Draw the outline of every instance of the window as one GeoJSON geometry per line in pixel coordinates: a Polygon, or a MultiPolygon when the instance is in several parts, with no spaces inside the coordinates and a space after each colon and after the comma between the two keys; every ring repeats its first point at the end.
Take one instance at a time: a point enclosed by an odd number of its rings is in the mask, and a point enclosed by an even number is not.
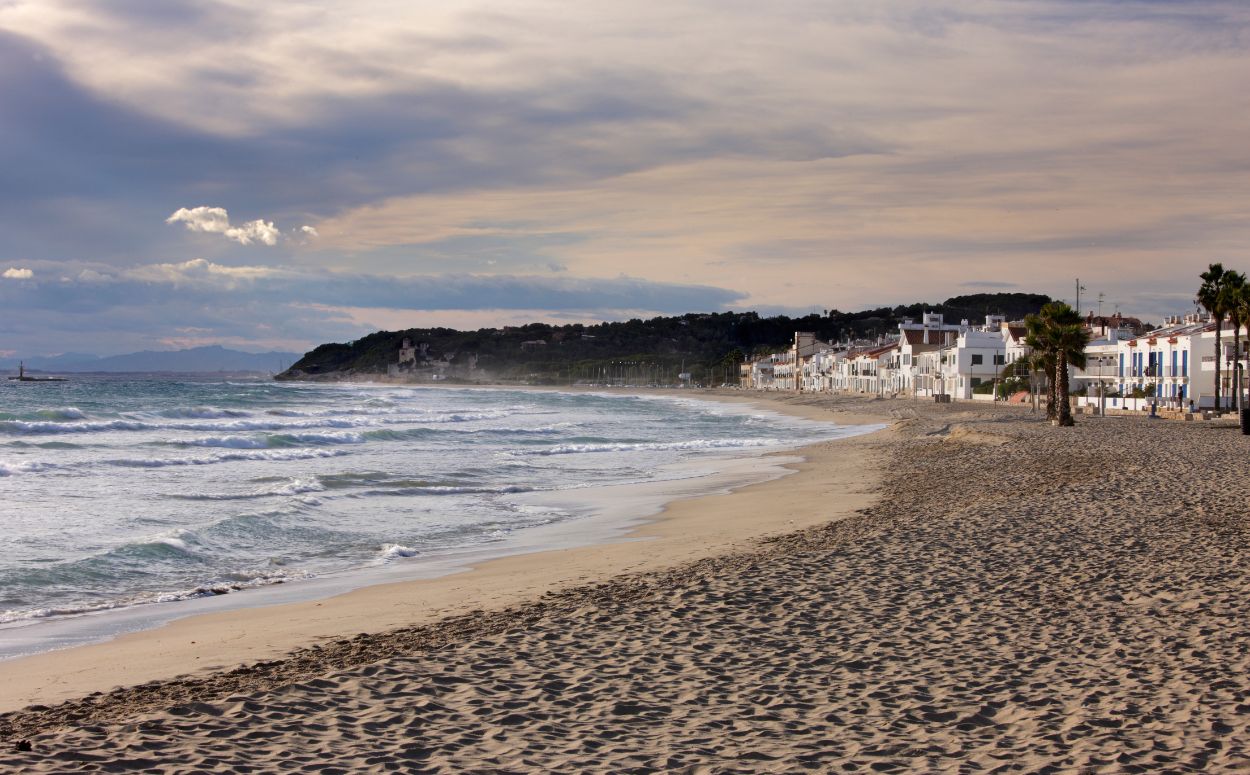
{"type": "MultiPolygon", "coordinates": [[[[982,379],[979,377],[971,377],[971,386],[975,388],[982,384],[982,379]]],[[[973,357],[979,357],[978,355],[973,357]]]]}
{"type": "Polygon", "coordinates": [[[995,354],[993,357],[993,361],[994,365],[1005,365],[1005,355],[1001,354],[995,354]]]}
{"type": "Polygon", "coordinates": [[[972,354],[971,359],[972,365],[981,365],[983,362],[983,354],[972,354]]]}

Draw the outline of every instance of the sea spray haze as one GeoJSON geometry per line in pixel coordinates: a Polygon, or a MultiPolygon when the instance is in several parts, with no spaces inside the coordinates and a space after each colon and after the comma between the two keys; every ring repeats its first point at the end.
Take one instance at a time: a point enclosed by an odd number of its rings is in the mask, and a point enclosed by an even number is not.
{"type": "Polygon", "coordinates": [[[580,393],[93,377],[52,385],[0,386],[0,542],[0,627],[25,627],[81,613],[213,595],[491,545],[526,527],[577,520],[576,512],[518,502],[517,493],[580,488],[673,476],[674,463],[767,451],[839,435],[839,429],[699,401],[580,393]]]}

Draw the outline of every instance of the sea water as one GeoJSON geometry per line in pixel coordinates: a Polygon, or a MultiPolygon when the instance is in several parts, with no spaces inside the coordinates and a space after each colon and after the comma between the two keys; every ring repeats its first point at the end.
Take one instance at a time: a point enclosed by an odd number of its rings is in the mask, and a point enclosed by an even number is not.
{"type": "Polygon", "coordinates": [[[0,384],[0,629],[23,628],[22,649],[28,652],[42,623],[118,610],[153,609],[191,599],[239,594],[278,584],[293,586],[342,574],[362,574],[471,550],[480,556],[539,526],[547,537],[594,515],[595,492],[626,483],[704,477],[717,470],[717,462],[842,436],[855,431],[728,405],[690,399],[570,392],[100,376],[55,383],[0,384]]]}

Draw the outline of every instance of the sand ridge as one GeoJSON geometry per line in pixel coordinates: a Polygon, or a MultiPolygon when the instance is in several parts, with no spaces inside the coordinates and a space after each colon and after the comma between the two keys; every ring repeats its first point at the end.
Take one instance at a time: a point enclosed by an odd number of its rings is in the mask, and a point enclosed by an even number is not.
{"type": "MultiPolygon", "coordinates": [[[[624,772],[967,771],[1088,772],[1229,771],[1250,767],[1250,541],[1242,493],[1244,438],[1227,427],[1114,417],[1057,430],[1020,410],[894,402],[874,403],[902,420],[892,431],[863,438],[864,453],[881,455],[886,476],[877,502],[850,518],[764,539],[753,546],[666,570],[626,575],[597,585],[560,590],[528,605],[446,621],[445,639],[406,644],[364,636],[337,645],[376,660],[284,678],[282,665],[261,666],[242,682],[198,694],[189,681],[161,684],[159,703],[127,706],[127,694],[2,717],[4,739],[31,736],[34,751],[13,755],[9,763],[34,771],[185,771],[624,772]],[[995,439],[994,443],[959,443],[958,436],[995,439]]],[[[779,399],[811,408],[854,409],[855,401],[809,397],[779,399]]]]}

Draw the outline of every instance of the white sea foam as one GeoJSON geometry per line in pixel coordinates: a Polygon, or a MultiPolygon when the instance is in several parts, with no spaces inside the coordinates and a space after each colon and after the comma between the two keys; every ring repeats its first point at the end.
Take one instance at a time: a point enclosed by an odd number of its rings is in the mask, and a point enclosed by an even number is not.
{"type": "Polygon", "coordinates": [[[436,412],[430,412],[414,416],[411,421],[419,423],[450,423],[469,422],[504,418],[516,413],[508,410],[494,410],[492,411],[476,411],[446,412],[442,413],[436,412]]]}
{"type": "Polygon", "coordinates": [[[267,494],[280,495],[297,495],[315,492],[322,492],[326,490],[325,486],[315,479],[294,478],[287,483],[268,491],[267,494]]]}
{"type": "Polygon", "coordinates": [[[157,422],[135,419],[121,419],[106,421],[65,422],[9,420],[0,421],[0,433],[33,434],[83,433],[117,431],[144,431],[175,430],[209,432],[282,431],[324,428],[350,428],[368,426],[372,424],[369,420],[360,418],[327,417],[318,419],[290,422],[239,419],[226,422],[157,422]]]}
{"type": "Polygon", "coordinates": [[[237,435],[204,437],[178,441],[172,443],[189,446],[220,447],[238,449],[263,449],[273,447],[286,447],[303,444],[307,445],[364,444],[366,440],[362,434],[350,432],[328,432],[326,433],[300,433],[258,437],[237,435]]]}
{"type": "Polygon", "coordinates": [[[420,554],[419,550],[398,544],[387,544],[382,547],[381,554],[377,561],[379,563],[386,563],[397,559],[414,557],[420,554]]]}
{"type": "Polygon", "coordinates": [[[334,417],[346,415],[389,416],[405,413],[403,409],[395,408],[383,408],[358,406],[339,409],[313,410],[279,409],[266,410],[266,414],[283,417],[334,417]]]}
{"type": "Polygon", "coordinates": [[[286,450],[254,450],[224,453],[201,457],[165,458],[125,458],[102,461],[109,465],[128,467],[155,468],[174,466],[205,465],[228,462],[247,461],[290,461],[334,457],[349,454],[341,450],[313,449],[288,449],[286,450]]]}
{"type": "Polygon", "coordinates": [[[543,449],[514,452],[510,453],[517,456],[537,455],[542,456],[613,452],[646,451],[672,451],[714,449],[755,448],[779,445],[781,441],[777,439],[721,439],[719,440],[693,440],[677,442],[603,443],[566,444],[543,449]]]}
{"type": "Polygon", "coordinates": [[[430,485],[415,487],[404,487],[387,490],[370,490],[357,494],[368,496],[372,495],[387,496],[437,495],[472,494],[502,494],[531,492],[534,488],[521,485],[484,486],[430,485]]]}
{"type": "Polygon", "coordinates": [[[272,431],[277,432],[324,428],[350,428],[370,425],[369,420],[342,418],[323,418],[323,419],[288,422],[280,422],[261,420],[237,420],[228,422],[184,423],[171,423],[156,426],[161,429],[216,432],[272,431]]]}
{"type": "Polygon", "coordinates": [[[206,437],[186,440],[175,443],[191,446],[220,447],[240,449],[257,449],[269,447],[267,439],[234,435],[221,437],[206,437]]]}
{"type": "Polygon", "coordinates": [[[222,409],[211,407],[190,407],[170,409],[159,412],[160,416],[173,419],[211,419],[248,417],[252,414],[244,410],[222,409]]]}
{"type": "Polygon", "coordinates": [[[28,421],[12,420],[10,421],[0,421],[0,432],[27,434],[84,433],[122,430],[129,431],[149,430],[157,427],[150,423],[128,420],[98,421],[71,423],[44,421],[28,421]]]}
{"type": "Polygon", "coordinates": [[[0,477],[45,471],[58,468],[57,464],[35,461],[29,461],[13,463],[12,462],[0,461],[0,477]]]}
{"type": "Polygon", "coordinates": [[[329,433],[310,433],[288,434],[277,437],[273,440],[289,445],[293,443],[298,444],[312,444],[316,445],[327,444],[358,444],[365,443],[366,439],[362,434],[350,432],[333,432],[329,433]]]}
{"type": "Polygon", "coordinates": [[[288,461],[335,457],[349,454],[340,450],[314,449],[290,449],[288,450],[262,450],[246,452],[222,453],[206,462],[223,462],[256,460],[273,461],[288,461]]]}
{"type": "MultiPolygon", "coordinates": [[[[192,549],[186,540],[178,535],[160,536],[152,543],[163,544],[188,554],[193,553],[192,549]]],[[[182,535],[186,535],[182,531],[178,531],[182,535]]]]}
{"type": "Polygon", "coordinates": [[[292,580],[308,578],[311,574],[301,571],[281,570],[263,573],[246,572],[231,574],[232,578],[223,581],[209,582],[193,588],[172,591],[142,593],[122,599],[105,601],[96,603],[61,607],[43,607],[23,609],[8,609],[0,612],[0,625],[64,616],[73,616],[100,612],[156,603],[166,603],[205,597],[210,597],[287,582],[292,580]]]}

